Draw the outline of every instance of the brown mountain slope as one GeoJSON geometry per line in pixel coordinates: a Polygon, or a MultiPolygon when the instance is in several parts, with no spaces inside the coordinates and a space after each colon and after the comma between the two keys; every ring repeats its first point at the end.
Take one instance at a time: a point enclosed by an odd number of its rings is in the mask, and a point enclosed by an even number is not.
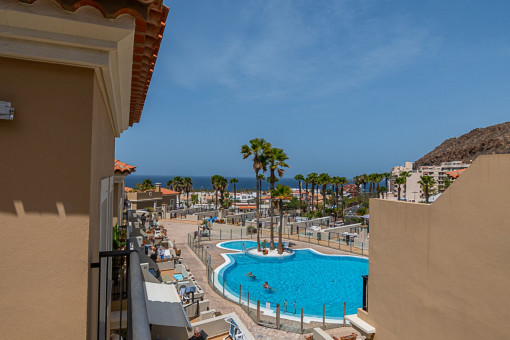
{"type": "Polygon", "coordinates": [[[427,154],[415,162],[415,167],[426,165],[438,165],[442,162],[452,161],[456,161],[460,160],[466,162],[471,162],[479,155],[497,153],[510,153],[510,122],[508,122],[483,128],[477,128],[459,137],[447,139],[443,143],[427,154]]]}

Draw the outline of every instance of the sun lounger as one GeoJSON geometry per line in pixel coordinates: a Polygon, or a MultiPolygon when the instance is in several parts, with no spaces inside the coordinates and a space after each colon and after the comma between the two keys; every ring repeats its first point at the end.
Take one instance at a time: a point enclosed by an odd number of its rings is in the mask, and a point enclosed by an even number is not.
{"type": "Polygon", "coordinates": [[[352,335],[343,336],[339,339],[344,340],[356,340],[357,338],[357,334],[355,333],[350,334],[352,335]]]}

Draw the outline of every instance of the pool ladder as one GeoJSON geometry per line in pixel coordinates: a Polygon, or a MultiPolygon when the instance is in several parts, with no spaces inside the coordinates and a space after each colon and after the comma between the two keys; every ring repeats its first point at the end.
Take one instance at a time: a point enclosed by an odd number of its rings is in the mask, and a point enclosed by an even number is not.
{"type": "MultiPolygon", "coordinates": [[[[287,313],[288,303],[286,299],[285,298],[283,306],[284,312],[285,313],[287,313]]],[[[293,314],[296,314],[296,301],[294,301],[293,306],[293,314]]]]}

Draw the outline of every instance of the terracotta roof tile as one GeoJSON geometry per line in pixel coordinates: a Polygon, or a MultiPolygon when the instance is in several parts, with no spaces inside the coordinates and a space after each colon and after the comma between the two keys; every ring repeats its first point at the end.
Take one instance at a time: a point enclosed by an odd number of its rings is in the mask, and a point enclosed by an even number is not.
{"type": "MultiPolygon", "coordinates": [[[[162,39],[166,23],[169,8],[163,5],[163,0],[56,0],[57,3],[61,5],[64,10],[74,12],[79,8],[85,6],[90,6],[99,10],[105,18],[114,19],[123,14],[130,14],[135,18],[136,32],[135,30],[131,90],[129,125],[140,122],[141,115],[162,39]]],[[[31,4],[39,0],[18,0],[18,1],[31,4]]]]}
{"type": "Polygon", "coordinates": [[[115,173],[130,174],[136,171],[136,167],[120,161],[116,159],[115,160],[114,171],[115,173]]]}

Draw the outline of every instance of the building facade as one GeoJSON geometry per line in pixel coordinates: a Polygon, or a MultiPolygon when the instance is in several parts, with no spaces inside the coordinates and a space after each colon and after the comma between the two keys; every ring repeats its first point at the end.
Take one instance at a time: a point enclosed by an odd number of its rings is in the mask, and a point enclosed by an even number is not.
{"type": "Polygon", "coordinates": [[[97,329],[107,327],[106,320],[98,318],[98,295],[99,269],[93,264],[100,263],[99,252],[111,250],[114,198],[114,164],[115,138],[139,119],[158,52],[168,9],[160,2],[62,1],[43,0],[33,1],[1,0],[0,5],[0,23],[4,28],[0,34],[0,69],[4,80],[0,85],[0,101],[10,102],[15,111],[13,120],[0,120],[0,143],[5,146],[0,151],[0,157],[4,162],[2,169],[2,193],[0,197],[0,224],[5,242],[0,253],[0,299],[2,303],[0,326],[3,338],[19,339],[40,338],[56,339],[72,337],[84,339],[97,339],[97,329]]]}
{"type": "Polygon", "coordinates": [[[489,336],[498,339],[507,339],[510,333],[510,295],[507,290],[510,285],[510,249],[507,245],[510,240],[510,223],[507,206],[510,199],[510,155],[481,156],[431,205],[372,199],[370,203],[371,209],[371,220],[369,274],[367,290],[367,308],[358,310],[357,317],[375,328],[374,340],[405,340],[454,339],[475,340],[489,336]],[[489,233],[486,226],[491,226],[489,233]]]}

